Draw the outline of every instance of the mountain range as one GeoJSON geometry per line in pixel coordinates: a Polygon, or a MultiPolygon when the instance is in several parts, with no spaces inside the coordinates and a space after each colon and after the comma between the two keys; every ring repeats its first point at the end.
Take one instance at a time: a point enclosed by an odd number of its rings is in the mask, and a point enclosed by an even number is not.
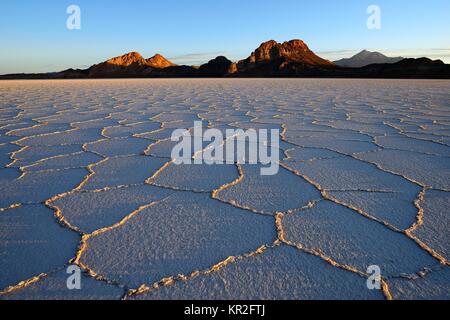
{"type": "Polygon", "coordinates": [[[234,63],[222,55],[200,66],[176,65],[159,54],[147,59],[137,52],[131,52],[94,65],[87,69],[70,69],[59,72],[34,74],[13,74],[0,76],[0,79],[74,79],[97,78],[166,78],[189,77],[320,77],[343,78],[425,78],[450,79],[450,65],[444,63],[440,60],[431,60],[427,58],[405,59],[400,57],[390,58],[379,53],[365,50],[350,58],[332,62],[318,56],[301,40],[297,39],[281,43],[271,40],[263,43],[246,58],[234,63]]]}
{"type": "Polygon", "coordinates": [[[390,63],[390,64],[398,62],[404,59],[403,57],[388,57],[378,52],[372,52],[367,50],[363,50],[350,58],[341,59],[333,62],[335,64],[342,67],[360,68],[372,64],[377,64],[390,63]]]}

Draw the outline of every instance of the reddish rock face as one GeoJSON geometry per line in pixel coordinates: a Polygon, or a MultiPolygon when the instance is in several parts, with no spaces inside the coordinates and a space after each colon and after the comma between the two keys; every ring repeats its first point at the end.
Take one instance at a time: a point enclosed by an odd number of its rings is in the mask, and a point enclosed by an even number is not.
{"type": "Polygon", "coordinates": [[[250,57],[240,62],[241,66],[247,65],[247,67],[252,64],[266,63],[282,59],[285,62],[291,62],[304,63],[310,65],[333,65],[330,61],[321,58],[314,54],[302,40],[297,39],[281,43],[271,40],[263,43],[252,53],[250,57]]]}
{"type": "Polygon", "coordinates": [[[365,50],[349,59],[342,59],[333,63],[318,56],[301,40],[295,39],[281,43],[271,40],[264,42],[247,58],[234,63],[222,56],[216,58],[200,66],[175,65],[160,54],[155,54],[152,58],[145,59],[137,52],[131,52],[92,66],[87,69],[69,69],[58,72],[31,74],[20,74],[0,75],[0,79],[57,79],[74,78],[78,79],[89,78],[159,78],[204,77],[294,77],[315,78],[319,77],[342,78],[396,78],[419,79],[450,79],[450,65],[438,60],[431,60],[426,58],[410,59],[404,59],[400,57],[388,58],[377,52],[369,52],[365,50]]]}
{"type": "Polygon", "coordinates": [[[251,62],[257,63],[260,62],[273,60],[277,58],[279,58],[279,53],[277,49],[278,44],[275,40],[271,40],[261,44],[251,55],[250,58],[251,62]]]}
{"type": "Polygon", "coordinates": [[[117,57],[110,59],[105,62],[104,63],[112,65],[123,66],[129,66],[133,64],[135,64],[146,65],[145,60],[139,53],[135,52],[130,52],[130,53],[117,57]]]}
{"type": "Polygon", "coordinates": [[[153,68],[165,68],[173,66],[177,66],[165,58],[162,55],[158,54],[157,54],[152,57],[148,59],[145,60],[148,66],[152,67],[153,68]]]}
{"type": "Polygon", "coordinates": [[[89,71],[89,77],[94,77],[125,76],[134,76],[145,75],[149,73],[154,69],[161,69],[173,66],[176,66],[159,54],[156,55],[148,59],[144,59],[141,54],[135,52],[131,52],[124,55],[110,59],[102,63],[92,66],[89,71]]]}
{"type": "MultiPolygon", "coordinates": [[[[222,56],[214,59],[198,67],[192,66],[178,66],[169,61],[159,54],[145,60],[138,52],[131,52],[95,65],[87,69],[79,70],[70,69],[54,73],[0,75],[0,79],[48,79],[81,78],[124,78],[128,77],[145,78],[209,77],[306,77],[310,78],[319,77],[348,78],[411,78],[450,79],[450,65],[438,60],[433,61],[427,58],[411,59],[404,59],[395,63],[378,63],[356,68],[342,67],[318,56],[301,40],[297,39],[280,43],[273,40],[262,43],[248,58],[235,63],[222,56]]],[[[366,57],[371,52],[363,51],[359,56],[366,57]]]]}
{"type": "Polygon", "coordinates": [[[293,61],[298,62],[303,62],[312,65],[332,65],[332,62],[319,57],[313,52],[312,52],[304,42],[300,40],[290,40],[292,41],[285,42],[279,46],[279,51],[281,56],[293,61]]]}

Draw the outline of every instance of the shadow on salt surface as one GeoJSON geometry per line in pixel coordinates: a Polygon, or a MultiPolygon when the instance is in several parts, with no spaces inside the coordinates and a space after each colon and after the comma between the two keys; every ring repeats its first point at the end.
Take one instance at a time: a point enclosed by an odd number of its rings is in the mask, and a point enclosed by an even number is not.
{"type": "Polygon", "coordinates": [[[123,137],[130,137],[134,135],[142,134],[150,132],[157,130],[161,128],[161,124],[156,122],[141,122],[143,123],[131,124],[124,125],[118,126],[108,127],[103,130],[103,134],[108,137],[114,138],[123,137]]]}
{"type": "Polygon", "coordinates": [[[20,112],[20,109],[13,107],[7,108],[9,107],[5,107],[5,108],[0,109],[0,118],[1,120],[5,119],[14,118],[18,116],[20,112]]]}
{"type": "Polygon", "coordinates": [[[347,130],[335,130],[319,131],[296,129],[292,131],[289,125],[285,135],[288,140],[293,139],[297,141],[301,141],[301,139],[306,139],[306,141],[311,141],[311,139],[318,139],[319,141],[328,140],[331,142],[336,140],[353,141],[367,142],[371,143],[373,138],[369,136],[360,133],[354,132],[347,130]]]}
{"type": "Polygon", "coordinates": [[[86,167],[91,164],[95,163],[103,159],[103,158],[95,154],[88,152],[82,152],[75,154],[59,156],[54,158],[37,162],[31,165],[26,167],[22,167],[22,170],[27,171],[54,170],[66,169],[86,167]]]}
{"type": "Polygon", "coordinates": [[[10,205],[22,203],[35,203],[42,202],[54,196],[71,190],[78,186],[88,173],[87,169],[67,169],[69,170],[48,171],[30,172],[26,172],[21,178],[10,181],[0,181],[0,208],[5,208],[10,206],[10,205]]]}
{"type": "Polygon", "coordinates": [[[253,118],[248,116],[230,115],[222,114],[221,116],[215,119],[213,119],[211,120],[217,123],[221,123],[228,124],[240,122],[244,121],[248,121],[249,122],[253,118]]]}
{"type": "MultiPolygon", "coordinates": [[[[314,148],[292,152],[288,163],[320,157],[333,158],[338,151],[348,154],[363,151],[375,151],[376,146],[371,143],[371,136],[359,134],[355,129],[366,132],[370,135],[379,135],[401,133],[430,140],[439,139],[443,142],[448,141],[448,83],[431,81],[390,81],[387,87],[385,81],[309,80],[296,79],[292,80],[245,80],[235,79],[231,80],[145,80],[95,81],[96,85],[69,81],[56,85],[53,81],[39,82],[20,82],[20,86],[3,82],[1,88],[3,113],[0,117],[0,133],[5,134],[8,130],[30,127],[38,123],[30,119],[41,117],[50,122],[47,128],[57,128],[56,124],[80,126],[87,135],[83,137],[64,133],[31,138],[22,142],[26,144],[48,144],[71,143],[77,140],[79,145],[71,145],[47,147],[43,145],[28,148],[16,155],[24,158],[14,165],[31,164],[41,159],[62,154],[71,154],[81,151],[81,143],[96,140],[103,127],[121,124],[130,124],[131,132],[117,133],[127,135],[137,128],[139,122],[155,122],[149,118],[161,115],[158,119],[171,120],[170,124],[166,123],[166,129],[172,129],[155,133],[154,138],[169,138],[174,128],[187,126],[191,127],[198,113],[210,120],[212,125],[222,128],[231,127],[226,123],[239,119],[239,126],[246,126],[248,121],[255,118],[265,126],[272,128],[284,124],[293,136],[299,134],[305,138],[303,142],[314,148]],[[23,111],[19,118],[10,118],[18,115],[18,103],[23,111]],[[101,119],[112,112],[113,119],[101,119]],[[331,123],[340,129],[328,127],[331,123]],[[328,151],[319,147],[332,149],[336,152],[328,151]],[[73,92],[71,96],[65,95],[67,91],[73,92]],[[24,101],[24,92],[29,101],[24,101]],[[397,129],[387,126],[392,123],[397,129]],[[176,122],[179,118],[187,121],[176,122]]],[[[418,212],[412,209],[412,190],[410,186],[383,178],[382,182],[395,189],[391,192],[345,191],[338,196],[336,191],[328,191],[329,194],[364,210],[399,227],[407,226],[418,212]],[[397,213],[401,207],[404,216],[397,213]]],[[[377,227],[373,227],[376,223],[360,216],[357,212],[343,208],[348,214],[345,222],[357,221],[356,233],[353,240],[351,230],[339,231],[340,210],[332,210],[328,220],[317,221],[315,225],[305,225],[315,230],[311,236],[313,240],[321,240],[329,228],[328,224],[337,223],[336,234],[340,236],[332,239],[334,253],[338,250],[340,258],[349,256],[345,261],[355,260],[365,262],[364,254],[369,246],[363,239],[367,233],[370,239],[379,240],[373,247],[386,246],[381,250],[388,250],[391,243],[381,244],[381,239],[385,234],[377,227]],[[353,251],[340,249],[341,241],[340,237],[356,242],[356,247],[361,240],[363,244],[357,259],[353,251]]],[[[374,157],[374,161],[383,167],[415,179],[421,183],[448,189],[447,158],[443,157],[424,156],[413,152],[397,151],[390,153],[385,150],[362,156],[374,157]]],[[[429,189],[420,205],[424,208],[424,222],[414,233],[437,253],[448,256],[447,251],[448,236],[446,218],[443,214],[449,211],[437,210],[446,207],[446,202],[429,189]]],[[[441,283],[448,283],[448,273],[429,273],[425,278],[411,281],[402,279],[398,290],[395,283],[390,283],[394,297],[413,297],[440,296],[445,288],[441,283]],[[433,296],[432,288],[436,288],[436,292],[433,296]],[[431,281],[434,274],[437,280],[431,281]]],[[[100,172],[101,183],[128,183],[127,179],[142,183],[155,172],[144,165],[137,165],[137,171],[147,171],[145,175],[135,176],[134,167],[124,164],[119,169],[100,172]],[[117,181],[113,181],[115,175],[119,177],[117,181]],[[131,175],[130,179],[124,174],[131,175]]],[[[327,285],[336,270],[329,265],[330,271],[321,272],[329,277],[320,278],[321,273],[305,276],[318,280],[311,285],[303,288],[304,292],[295,291],[297,286],[292,290],[300,297],[309,296],[320,298],[328,294],[332,295],[343,286],[338,283],[327,292],[317,289],[327,285]],[[311,296],[307,291],[312,290],[311,296]]],[[[369,171],[364,175],[365,169],[356,166],[356,178],[340,166],[334,170],[344,170],[344,176],[336,181],[337,187],[354,188],[366,185],[376,187],[380,186],[369,179],[372,174],[376,182],[380,174],[369,171]]],[[[380,141],[390,147],[406,148],[421,152],[445,154],[444,149],[420,142],[406,145],[383,137],[380,141]]],[[[86,222],[86,227],[96,227],[96,223],[106,225],[121,218],[119,211],[112,207],[111,221],[106,215],[106,211],[99,209],[98,213],[104,213],[105,220],[98,217],[93,209],[85,208],[86,212],[93,215],[86,222]]],[[[258,278],[256,271],[243,274],[248,275],[247,286],[266,293],[264,284],[268,277],[258,278]]],[[[182,227],[177,223],[161,226],[163,230],[172,229],[172,239],[166,238],[159,242],[170,252],[170,244],[177,241],[178,231],[182,227]]],[[[280,283],[276,277],[269,284],[275,289],[266,295],[275,297],[282,296],[282,290],[292,284],[286,280],[280,283]]],[[[1,169],[0,178],[4,183],[14,181],[21,173],[14,169],[1,169]]],[[[56,175],[35,177],[45,179],[46,184],[41,183],[40,188],[45,189],[54,184],[60,184],[64,177],[56,175]]],[[[125,206],[122,215],[128,210],[124,201],[118,200],[114,189],[103,195],[118,207],[125,206]]],[[[170,157],[171,147],[164,142],[150,149],[148,153],[165,154],[170,157]]],[[[408,256],[419,255],[417,246],[411,248],[402,241],[402,247],[408,256]]],[[[274,255],[262,265],[257,265],[252,271],[260,268],[269,263],[276,265],[282,254],[274,255]]],[[[147,279],[147,270],[142,262],[135,278],[147,279]]],[[[126,197],[137,197],[136,206],[145,201],[146,197],[141,198],[130,187],[130,192],[126,197]]],[[[333,175],[333,161],[327,166],[317,162],[326,173],[333,175]]],[[[283,266],[274,266],[279,271],[283,267],[289,269],[294,259],[285,259],[283,266]]],[[[164,211],[166,220],[179,209],[173,204],[174,209],[164,211]]],[[[135,147],[130,144],[121,146],[127,154],[135,147]]],[[[74,210],[70,214],[80,220],[83,212],[74,210]]],[[[169,271],[175,269],[174,264],[178,256],[172,256],[169,271]]],[[[146,249],[141,247],[134,261],[146,256],[141,253],[146,249]]],[[[106,152],[119,153],[119,148],[111,146],[106,152]]],[[[115,254],[114,242],[107,245],[111,254],[115,254]]],[[[46,287],[45,278],[37,284],[44,291],[46,287]]],[[[123,273],[134,272],[125,268],[115,267],[123,273]]],[[[126,247],[127,240],[119,238],[118,243],[126,247]]],[[[376,250],[369,253],[381,256],[385,253],[376,250]]],[[[76,205],[76,200],[66,208],[71,211],[76,205]]],[[[183,213],[188,217],[196,212],[187,210],[183,213]]],[[[150,234],[152,238],[163,232],[158,230],[150,234]]],[[[129,222],[147,213],[142,212],[133,217],[129,222]]],[[[307,210],[289,217],[301,217],[307,210]]],[[[226,283],[228,288],[235,283],[233,279],[226,283]]],[[[183,253],[187,257],[191,249],[187,247],[183,253]]],[[[189,260],[188,266],[194,265],[195,257],[189,260]]],[[[311,246],[319,247],[323,244],[310,242],[311,246]]],[[[97,262],[106,264],[109,255],[105,253],[105,261],[97,262]]],[[[223,291],[222,281],[218,280],[218,287],[223,291]]],[[[5,150],[3,161],[9,161],[5,150]]],[[[245,261],[250,264],[256,261],[252,258],[245,261]]],[[[396,239],[390,236],[386,238],[395,243],[396,239]]],[[[292,140],[302,145],[302,139],[292,140]]],[[[80,201],[100,201],[80,198],[80,201]]],[[[208,294],[213,288],[203,288],[208,294]]],[[[237,296],[243,292],[233,289],[237,296]]],[[[208,209],[212,212],[216,206],[212,205],[208,209]]],[[[388,228],[383,228],[384,232],[391,234],[388,228]]],[[[398,269],[402,269],[404,265],[400,261],[398,269]]],[[[161,288],[168,291],[177,287],[161,288]]],[[[212,282],[205,282],[207,286],[216,284],[212,282]]],[[[186,232],[188,238],[190,230],[186,226],[186,232]]],[[[293,148],[287,142],[281,144],[293,148]]],[[[401,279],[388,278],[393,282],[401,279]]],[[[224,270],[235,266],[229,264],[224,270]]],[[[211,274],[206,278],[210,279],[216,274],[211,274]]],[[[139,234],[134,234],[136,238],[143,237],[139,234]]],[[[311,234],[300,234],[305,238],[311,234]]],[[[109,231],[101,236],[108,237],[109,231]]],[[[200,255],[200,249],[193,253],[200,255]]],[[[15,190],[4,189],[7,193],[15,190]]],[[[35,133],[32,128],[27,133],[35,133]]],[[[6,142],[11,138],[1,138],[6,142]]],[[[165,292],[162,296],[171,296],[165,292]]],[[[295,280],[295,275],[288,280],[295,280]]],[[[200,281],[203,277],[192,280],[200,281]]],[[[252,122],[247,126],[254,127],[252,122]]],[[[347,158],[342,155],[336,158],[347,158]]],[[[245,210],[245,214],[253,214],[245,210]]],[[[183,245],[178,243],[177,249],[183,245]]],[[[202,238],[202,233],[196,239],[202,238]]],[[[121,248],[124,253],[127,248],[121,248]]],[[[178,290],[173,296],[178,296],[178,290]]],[[[36,189],[39,194],[43,191],[36,189]]],[[[151,224],[150,217],[147,223],[151,224]]],[[[32,182],[35,186],[37,180],[32,182]]],[[[43,128],[35,130],[47,130],[43,128]]]]}
{"type": "Polygon", "coordinates": [[[70,123],[86,121],[107,117],[109,115],[109,111],[103,110],[98,110],[98,112],[84,112],[84,113],[77,111],[71,111],[71,110],[46,117],[40,118],[37,120],[47,122],[51,124],[70,124],[70,123]]]}
{"type": "Polygon", "coordinates": [[[423,218],[423,223],[412,233],[429,246],[441,255],[448,261],[450,260],[450,244],[448,237],[450,222],[450,196],[448,192],[433,190],[427,190],[425,194],[424,201],[420,204],[424,211],[423,218]]]}
{"type": "Polygon", "coordinates": [[[10,142],[16,141],[17,140],[21,138],[17,137],[4,135],[0,135],[0,145],[2,144],[6,144],[10,142]]]}
{"type": "Polygon", "coordinates": [[[420,125],[418,124],[416,124],[405,122],[399,119],[391,119],[386,122],[389,125],[394,128],[399,132],[420,132],[420,125]]]}
{"type": "Polygon", "coordinates": [[[136,184],[142,184],[167,162],[167,159],[162,159],[141,155],[129,156],[124,157],[110,158],[92,167],[95,174],[91,175],[89,179],[82,189],[85,190],[89,190],[102,189],[108,187],[120,186],[136,184]]]}
{"type": "Polygon", "coordinates": [[[338,263],[355,267],[360,271],[365,272],[370,265],[377,265],[381,268],[382,276],[386,277],[417,273],[424,268],[436,266],[438,262],[432,256],[422,249],[412,240],[400,233],[395,232],[376,222],[366,218],[352,210],[326,200],[317,203],[315,207],[304,210],[300,214],[284,216],[282,223],[285,233],[286,240],[301,245],[306,249],[313,250],[318,250],[338,263]]]}
{"type": "Polygon", "coordinates": [[[189,190],[199,192],[210,192],[225,184],[230,183],[239,178],[239,171],[235,165],[219,164],[212,165],[202,164],[181,164],[179,165],[171,164],[158,174],[157,176],[147,180],[147,183],[168,188],[173,188],[181,190],[189,190]]]}
{"type": "Polygon", "coordinates": [[[437,134],[427,133],[403,133],[404,136],[412,138],[421,140],[427,142],[427,141],[434,142],[450,147],[450,136],[447,136],[448,133],[437,134]]]}
{"type": "Polygon", "coordinates": [[[71,129],[73,130],[57,133],[53,133],[45,135],[39,136],[26,137],[20,140],[18,144],[25,146],[50,146],[68,144],[81,144],[96,141],[105,138],[100,135],[100,129],[71,129]]]}
{"type": "Polygon", "coordinates": [[[155,130],[154,132],[148,133],[137,134],[136,137],[144,138],[146,139],[153,140],[170,139],[174,130],[173,128],[163,128],[159,130],[155,130]]]}
{"type": "Polygon", "coordinates": [[[184,129],[188,130],[194,127],[194,122],[176,121],[172,121],[170,122],[166,122],[162,123],[162,128],[167,129],[174,129],[172,130],[180,129],[184,129]]]}
{"type": "Polygon", "coordinates": [[[149,156],[160,157],[171,158],[171,154],[173,149],[179,142],[174,142],[169,139],[171,138],[164,140],[160,140],[151,144],[145,151],[145,154],[149,156]]]}
{"type": "Polygon", "coordinates": [[[327,191],[328,195],[332,198],[340,202],[355,208],[361,209],[373,217],[380,219],[401,230],[405,230],[411,227],[417,220],[417,208],[414,204],[415,199],[413,194],[403,193],[399,191],[395,192],[360,191],[327,191]]]}
{"type": "Polygon", "coordinates": [[[439,156],[443,156],[450,157],[450,147],[437,143],[430,141],[425,141],[399,136],[383,136],[376,139],[378,144],[386,148],[398,149],[399,150],[418,152],[434,154],[439,156]]]}
{"type": "Polygon", "coordinates": [[[119,300],[123,295],[125,290],[117,286],[101,281],[96,280],[89,276],[83,273],[81,275],[81,290],[68,290],[66,285],[67,279],[70,275],[66,273],[66,268],[55,272],[53,272],[39,281],[28,286],[12,292],[1,297],[2,299],[9,300],[119,300]]]}
{"type": "Polygon", "coordinates": [[[394,299],[403,300],[450,300],[450,283],[448,280],[450,277],[450,267],[444,266],[432,271],[422,277],[418,277],[414,279],[400,278],[393,278],[388,281],[390,289],[394,299]]]}
{"type": "Polygon", "coordinates": [[[84,129],[100,129],[100,130],[106,127],[118,125],[118,123],[116,120],[108,118],[100,118],[102,119],[97,119],[84,121],[80,122],[72,122],[72,126],[77,128],[84,129]]]}
{"type": "Polygon", "coordinates": [[[429,187],[439,189],[450,190],[450,162],[448,157],[444,157],[429,155],[406,151],[396,150],[378,150],[380,151],[355,155],[359,159],[375,163],[385,169],[402,175],[429,187]]]}
{"type": "Polygon", "coordinates": [[[4,167],[13,161],[10,157],[11,155],[11,153],[16,152],[21,149],[21,147],[16,145],[11,144],[8,144],[4,145],[0,145],[0,167],[2,168],[4,167]]]}
{"type": "Polygon", "coordinates": [[[341,153],[349,155],[362,152],[368,152],[373,151],[379,149],[374,143],[365,141],[353,140],[342,140],[337,136],[332,139],[328,138],[308,137],[292,137],[285,139],[289,142],[297,145],[302,147],[317,148],[324,148],[341,153]]]}
{"type": "Polygon", "coordinates": [[[281,125],[282,124],[273,124],[263,123],[256,121],[252,121],[250,122],[235,122],[230,124],[232,127],[246,129],[253,129],[258,130],[263,129],[272,130],[278,130],[281,132],[283,129],[281,125]]]}
{"type": "Polygon", "coordinates": [[[421,190],[420,187],[399,176],[379,170],[374,165],[348,157],[339,157],[337,158],[317,160],[310,162],[288,162],[287,165],[316,182],[330,195],[335,199],[361,209],[366,209],[369,214],[401,229],[408,228],[415,221],[417,214],[417,208],[411,205],[404,207],[406,200],[413,204],[421,190]],[[357,191],[366,191],[366,194],[358,196],[357,191]]]}
{"type": "Polygon", "coordinates": [[[262,176],[260,173],[261,165],[242,165],[243,173],[243,178],[240,182],[218,192],[216,196],[223,201],[232,203],[242,207],[254,209],[261,213],[274,214],[278,212],[286,212],[306,206],[310,202],[321,198],[320,192],[313,186],[300,177],[281,167],[280,166],[278,174],[271,176],[262,176]]]}
{"type": "Polygon", "coordinates": [[[356,120],[352,119],[348,121],[344,120],[332,120],[325,124],[331,126],[332,128],[339,129],[358,131],[364,133],[372,135],[376,135],[395,134],[399,131],[385,124],[381,123],[371,123],[355,121],[356,120]]]}
{"type": "Polygon", "coordinates": [[[99,141],[94,142],[85,146],[88,151],[93,151],[107,157],[121,156],[128,155],[142,155],[147,148],[152,142],[146,139],[132,137],[126,138],[120,138],[106,139],[99,141]]]}
{"type": "Polygon", "coordinates": [[[285,151],[287,157],[283,160],[288,162],[293,161],[310,161],[318,159],[328,159],[340,157],[345,156],[335,152],[318,148],[310,148],[294,147],[285,151]]]}
{"type": "Polygon", "coordinates": [[[173,193],[173,191],[148,185],[136,186],[113,189],[97,192],[78,192],[67,195],[52,202],[52,206],[54,206],[61,210],[61,213],[64,217],[72,226],[76,226],[79,230],[85,233],[91,233],[99,229],[111,226],[120,221],[128,215],[141,207],[162,199],[173,193]]]}
{"type": "Polygon", "coordinates": [[[0,266],[1,273],[0,282],[0,290],[10,286],[15,285],[21,281],[55,269],[62,266],[71,259],[76,251],[80,239],[79,235],[62,226],[58,225],[53,211],[43,205],[28,205],[17,208],[8,210],[0,214],[0,249],[1,253],[0,266]]]}
{"type": "Polygon", "coordinates": [[[137,122],[145,121],[149,120],[149,116],[145,115],[141,112],[131,112],[123,111],[121,112],[115,112],[111,113],[111,119],[112,119],[123,125],[132,124],[139,123],[137,122]]]}
{"type": "Polygon", "coordinates": [[[40,125],[29,128],[17,130],[12,131],[7,134],[11,136],[17,137],[16,140],[17,140],[21,137],[31,136],[36,135],[48,134],[56,132],[60,132],[68,130],[73,129],[70,125],[66,124],[44,124],[40,125]]]}
{"type": "Polygon", "coordinates": [[[153,121],[164,122],[178,121],[182,121],[186,123],[194,123],[194,121],[198,121],[200,120],[196,114],[193,112],[188,110],[184,112],[171,111],[173,112],[163,113],[152,118],[153,121]]]}
{"type": "Polygon", "coordinates": [[[14,167],[18,167],[31,165],[36,162],[43,159],[59,156],[71,154],[83,151],[82,145],[56,145],[54,146],[30,146],[14,154],[14,159],[17,159],[12,166],[14,167]]]}
{"type": "Polygon", "coordinates": [[[131,299],[168,300],[276,300],[353,299],[384,299],[382,292],[378,290],[367,290],[366,279],[354,273],[333,267],[316,256],[310,255],[295,248],[282,245],[282,246],[268,249],[257,256],[241,260],[226,266],[216,272],[206,275],[202,275],[185,282],[180,281],[170,286],[157,288],[147,293],[131,297],[131,299]]]}
{"type": "Polygon", "coordinates": [[[0,129],[4,132],[3,134],[7,133],[6,132],[18,129],[24,128],[28,128],[35,125],[40,124],[36,121],[31,119],[15,119],[13,120],[6,120],[0,121],[0,129]]]}
{"type": "MultiPolygon", "coordinates": [[[[171,141],[171,140],[170,136],[169,138],[164,138],[164,140],[160,140],[151,144],[147,149],[145,152],[146,155],[154,156],[156,157],[160,157],[171,158],[172,154],[172,150],[181,142],[177,141],[171,141]]],[[[194,142],[192,136],[191,138],[191,146],[190,150],[191,150],[190,156],[194,156],[194,142]]],[[[211,142],[203,141],[202,142],[202,148],[206,148],[211,142]]]]}
{"type": "Polygon", "coordinates": [[[171,197],[140,212],[125,224],[119,227],[89,239],[87,248],[80,260],[99,274],[126,284],[130,287],[138,287],[143,284],[151,284],[169,276],[181,274],[189,274],[194,271],[207,269],[230,256],[244,254],[255,250],[265,244],[270,244],[274,242],[277,236],[272,217],[249,213],[212,199],[209,194],[197,194],[190,192],[175,192],[171,197]]]}

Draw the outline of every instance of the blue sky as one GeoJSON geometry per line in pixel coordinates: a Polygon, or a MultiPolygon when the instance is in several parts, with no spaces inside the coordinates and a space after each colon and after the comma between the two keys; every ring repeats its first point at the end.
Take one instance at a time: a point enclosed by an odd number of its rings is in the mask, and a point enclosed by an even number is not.
{"type": "Polygon", "coordinates": [[[87,67],[93,64],[130,51],[138,51],[147,58],[157,52],[180,64],[200,64],[218,55],[225,55],[232,60],[237,60],[248,56],[261,42],[271,39],[282,41],[298,38],[303,40],[319,55],[331,60],[350,56],[363,49],[377,50],[390,55],[425,56],[450,62],[450,0],[318,0],[314,1],[292,0],[167,0],[161,1],[145,0],[110,1],[102,0],[40,0],[1,1],[0,38],[0,73],[57,71],[71,67],[87,67]],[[81,8],[81,30],[70,30],[66,29],[67,7],[73,3],[81,8]],[[382,28],[378,30],[369,30],[366,25],[367,17],[366,8],[373,4],[380,6],[382,28]]]}

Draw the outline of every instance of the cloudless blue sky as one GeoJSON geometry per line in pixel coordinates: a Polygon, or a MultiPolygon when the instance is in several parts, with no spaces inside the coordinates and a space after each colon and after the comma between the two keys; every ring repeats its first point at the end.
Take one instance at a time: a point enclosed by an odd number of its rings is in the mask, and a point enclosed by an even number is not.
{"type": "Polygon", "coordinates": [[[304,40],[313,51],[328,59],[347,57],[362,49],[377,50],[390,55],[423,56],[442,59],[450,64],[450,0],[307,0],[221,0],[129,0],[125,1],[103,0],[15,0],[1,2],[0,37],[0,73],[56,71],[71,67],[84,67],[130,51],[138,51],[147,58],[158,52],[177,63],[199,64],[219,55],[225,55],[232,60],[237,60],[248,56],[261,42],[271,39],[282,41],[298,38],[304,40]],[[381,7],[382,30],[369,30],[366,26],[368,15],[365,10],[373,3],[381,7]],[[66,29],[67,7],[73,3],[81,8],[81,30],[70,30],[66,29]]]}

